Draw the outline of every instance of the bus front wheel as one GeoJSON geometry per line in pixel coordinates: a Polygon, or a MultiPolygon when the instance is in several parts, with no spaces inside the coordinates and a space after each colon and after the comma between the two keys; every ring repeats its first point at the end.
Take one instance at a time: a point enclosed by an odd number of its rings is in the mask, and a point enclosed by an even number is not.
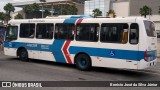
{"type": "Polygon", "coordinates": [[[19,56],[20,60],[24,61],[28,61],[28,53],[26,49],[23,49],[19,50],[19,56]]]}
{"type": "Polygon", "coordinates": [[[78,69],[83,70],[89,70],[91,67],[91,60],[89,56],[85,54],[79,54],[76,58],[75,62],[78,69]]]}

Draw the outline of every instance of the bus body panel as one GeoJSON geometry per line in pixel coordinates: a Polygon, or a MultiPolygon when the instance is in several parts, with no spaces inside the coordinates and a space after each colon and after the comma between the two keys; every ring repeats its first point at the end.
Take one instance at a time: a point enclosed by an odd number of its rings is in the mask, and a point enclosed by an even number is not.
{"type": "Polygon", "coordinates": [[[139,54],[139,56],[144,56],[144,55],[146,51],[152,53],[152,56],[153,58],[147,62],[147,61],[144,60],[144,58],[139,61],[138,65],[138,69],[142,69],[147,68],[156,64],[157,60],[156,56],[157,48],[156,50],[157,44],[157,42],[156,37],[151,37],[147,36],[147,34],[144,23],[144,20],[138,19],[136,19],[136,21],[139,25],[140,30],[139,33],[140,31],[140,36],[139,41],[140,39],[139,44],[139,51],[143,51],[144,53],[143,54],[139,54]]]}
{"type": "MultiPolygon", "coordinates": [[[[16,52],[17,54],[17,49],[15,48],[9,48],[5,47],[4,50],[4,54],[10,56],[17,56],[17,55],[16,52]]],[[[5,43],[4,42],[4,44],[5,44],[5,43]]]]}
{"type": "MultiPolygon", "coordinates": [[[[156,51],[156,47],[155,38],[153,38],[147,37],[144,27],[143,20],[142,18],[135,19],[137,18],[126,19],[124,18],[110,19],[106,19],[106,20],[96,18],[98,19],[83,19],[81,23],[97,23],[100,25],[103,23],[128,23],[129,25],[132,23],[138,23],[139,27],[139,43],[135,45],[131,45],[128,41],[126,44],[114,43],[108,43],[100,42],[100,40],[97,42],[78,41],[74,40],[73,41],[67,40],[58,40],[50,39],[52,40],[38,39],[35,38],[33,39],[20,38],[18,35],[18,39],[15,41],[9,42],[5,42],[5,47],[4,49],[5,55],[13,56],[17,56],[17,49],[21,47],[22,47],[26,48],[28,52],[29,58],[40,59],[50,61],[72,64],[76,63],[74,62],[75,56],[79,53],[85,53],[90,56],[90,57],[92,61],[92,66],[105,67],[117,68],[136,69],[143,69],[148,67],[156,63],[156,59],[149,62],[144,61],[144,54],[146,50],[146,49],[150,51],[156,51]],[[16,43],[15,47],[11,44],[15,44],[16,43]],[[148,39],[143,39],[146,38],[148,39]]],[[[64,23],[64,19],[53,19],[39,20],[42,22],[36,22],[36,18],[34,21],[34,19],[29,21],[31,22],[29,23],[53,23],[54,25],[57,23],[64,23]]],[[[11,24],[15,24],[19,26],[22,21],[22,20],[14,20],[10,21],[11,24]]],[[[75,25],[78,21],[78,19],[74,21],[75,25]]],[[[24,23],[28,23],[28,20],[24,20],[24,23]]],[[[20,30],[19,28],[18,31],[20,30]]]]}

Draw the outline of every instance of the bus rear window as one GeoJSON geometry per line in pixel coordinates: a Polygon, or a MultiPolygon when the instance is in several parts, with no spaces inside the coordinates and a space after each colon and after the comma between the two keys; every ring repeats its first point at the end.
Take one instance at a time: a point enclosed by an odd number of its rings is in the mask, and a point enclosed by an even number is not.
{"type": "Polygon", "coordinates": [[[147,33],[147,36],[154,37],[156,37],[155,32],[155,27],[153,23],[149,21],[144,21],[145,28],[147,33]]]}

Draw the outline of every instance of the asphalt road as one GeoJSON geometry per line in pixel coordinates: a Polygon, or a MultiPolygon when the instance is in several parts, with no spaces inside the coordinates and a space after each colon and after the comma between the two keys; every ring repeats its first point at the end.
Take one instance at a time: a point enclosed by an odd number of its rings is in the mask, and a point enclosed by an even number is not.
{"type": "MultiPolygon", "coordinates": [[[[1,53],[0,51],[0,81],[160,81],[160,59],[158,62],[155,66],[148,69],[142,70],[123,70],[115,69],[94,67],[91,71],[81,71],[77,69],[76,69],[75,65],[69,65],[51,62],[44,61],[38,60],[32,60],[29,62],[20,61],[20,60],[14,57],[5,56],[2,51],[1,53]]],[[[69,87],[67,88],[63,87],[61,88],[53,88],[56,90],[58,89],[61,90],[78,90],[88,90],[92,89],[97,90],[103,90],[107,88],[112,89],[118,89],[116,88],[108,88],[110,87],[102,88],[79,88],[73,88],[69,87]]],[[[122,90],[131,90],[134,88],[122,88],[122,90]]],[[[155,89],[160,90],[160,88],[147,88],[151,90],[155,89]]],[[[52,88],[45,88],[45,90],[49,90],[54,89],[52,88]]],[[[11,89],[6,88],[1,88],[0,90],[2,89],[9,90],[11,89]]],[[[21,89],[19,88],[12,88],[12,89],[17,90],[21,89]]],[[[30,90],[30,88],[26,88],[24,89],[30,90]]],[[[38,90],[42,90],[42,88],[38,88],[38,90]]],[[[144,88],[141,89],[143,90],[143,89],[147,90],[144,88]]]]}

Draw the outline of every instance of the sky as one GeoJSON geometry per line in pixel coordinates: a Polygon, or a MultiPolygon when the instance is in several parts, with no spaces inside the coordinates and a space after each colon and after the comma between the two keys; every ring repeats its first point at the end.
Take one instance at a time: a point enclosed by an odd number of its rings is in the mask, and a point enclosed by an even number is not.
{"type": "MultiPolygon", "coordinates": [[[[4,7],[7,3],[18,2],[22,2],[31,1],[35,1],[33,0],[0,0],[0,12],[4,12],[3,6],[4,7]]],[[[22,10],[19,8],[15,8],[16,10],[14,11],[22,10]]]]}

